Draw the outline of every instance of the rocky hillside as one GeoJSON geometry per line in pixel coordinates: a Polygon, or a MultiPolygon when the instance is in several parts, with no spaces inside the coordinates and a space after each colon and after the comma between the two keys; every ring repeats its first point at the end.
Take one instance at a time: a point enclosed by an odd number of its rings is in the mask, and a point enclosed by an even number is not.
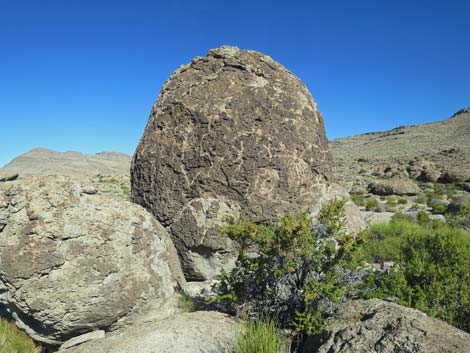
{"type": "Polygon", "coordinates": [[[457,112],[449,119],[433,123],[398,127],[389,131],[368,133],[346,138],[337,139],[330,142],[330,147],[336,160],[337,175],[341,181],[359,181],[372,176],[381,177],[388,177],[393,176],[408,177],[415,164],[422,161],[431,162],[438,173],[453,170],[460,170],[470,168],[470,109],[466,108],[457,112]]]}
{"type": "Polygon", "coordinates": [[[95,154],[84,154],[72,151],[64,152],[59,152],[43,148],[36,148],[28,152],[17,157],[0,169],[0,173],[13,174],[15,173],[23,175],[65,175],[88,174],[92,175],[101,174],[105,175],[120,174],[126,175],[129,174],[130,163],[131,157],[127,154],[115,152],[103,152],[95,154]]]}

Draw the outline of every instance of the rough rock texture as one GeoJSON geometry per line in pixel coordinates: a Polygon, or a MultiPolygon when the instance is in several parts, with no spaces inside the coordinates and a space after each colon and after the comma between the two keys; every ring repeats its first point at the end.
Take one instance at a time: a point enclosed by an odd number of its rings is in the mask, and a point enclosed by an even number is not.
{"type": "Polygon", "coordinates": [[[367,186],[370,192],[376,195],[415,195],[422,191],[421,190],[418,185],[414,182],[410,180],[406,179],[391,179],[387,180],[379,180],[372,182],[367,186]]]}
{"type": "Polygon", "coordinates": [[[91,182],[65,177],[28,177],[0,184],[0,277],[1,301],[11,313],[17,324],[36,340],[53,345],[59,344],[72,337],[98,329],[112,329],[133,320],[143,311],[153,311],[162,316],[171,314],[175,289],[182,275],[176,251],[167,232],[149,213],[139,206],[112,196],[99,194],[91,182]]]}
{"type": "Polygon", "coordinates": [[[135,326],[109,334],[103,339],[96,340],[67,350],[59,351],[63,353],[180,353],[230,353],[233,345],[233,338],[235,331],[235,323],[228,317],[220,313],[212,312],[195,312],[176,315],[170,318],[161,321],[148,323],[140,326],[135,326]]]}
{"type": "Polygon", "coordinates": [[[188,203],[177,215],[169,229],[176,247],[178,251],[187,281],[202,281],[219,277],[222,269],[228,272],[233,268],[238,254],[238,245],[227,237],[224,237],[217,233],[218,228],[226,223],[226,218],[231,216],[235,217],[239,216],[240,212],[238,208],[218,199],[195,199],[188,203]]]}
{"type": "Polygon", "coordinates": [[[447,183],[460,182],[465,182],[470,181],[470,167],[467,166],[466,168],[453,168],[447,171],[441,176],[440,181],[447,183]]]}
{"type": "Polygon", "coordinates": [[[470,335],[441,321],[429,317],[420,311],[384,301],[374,299],[365,301],[354,301],[342,307],[336,318],[327,325],[324,335],[320,341],[318,337],[310,340],[302,353],[422,353],[468,353],[470,349],[470,335]]]}
{"type": "Polygon", "coordinates": [[[185,205],[192,200],[199,198],[216,198],[238,203],[244,214],[254,219],[269,218],[283,211],[306,207],[314,202],[318,189],[331,176],[331,159],[325,135],[323,120],[314,100],[303,83],[284,67],[267,56],[254,51],[239,50],[235,47],[222,47],[209,51],[206,57],[196,57],[191,63],[176,70],[165,84],[154,106],[143,136],[133,158],[131,176],[133,200],[150,211],[167,227],[185,205]]]}

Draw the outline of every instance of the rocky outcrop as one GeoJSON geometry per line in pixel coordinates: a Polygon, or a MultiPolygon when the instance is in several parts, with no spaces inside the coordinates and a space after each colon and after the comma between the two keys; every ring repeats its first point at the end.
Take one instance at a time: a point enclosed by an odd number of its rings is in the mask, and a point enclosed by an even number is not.
{"type": "Polygon", "coordinates": [[[342,307],[334,318],[330,320],[322,337],[310,338],[302,353],[419,353],[423,352],[430,353],[469,353],[470,341],[470,335],[451,326],[441,321],[431,318],[420,311],[377,299],[353,301],[342,307]]]}
{"type": "Polygon", "coordinates": [[[214,312],[195,312],[179,314],[165,320],[138,325],[127,329],[108,334],[102,339],[95,340],[73,348],[58,351],[62,353],[175,353],[232,353],[233,338],[236,331],[234,321],[222,314],[214,312]]]}
{"type": "Polygon", "coordinates": [[[182,274],[175,248],[165,229],[144,208],[118,198],[98,193],[93,184],[87,181],[65,177],[28,177],[0,184],[0,273],[1,301],[18,325],[37,341],[56,346],[72,337],[100,329],[108,330],[117,328],[137,319],[141,312],[155,312],[156,317],[172,314],[174,307],[173,299],[178,280],[182,283],[182,274]]]}
{"type": "Polygon", "coordinates": [[[143,136],[133,158],[131,176],[133,200],[148,209],[166,226],[170,225],[179,212],[192,200],[200,198],[215,198],[237,203],[245,216],[258,220],[265,219],[289,210],[307,207],[314,202],[319,188],[331,175],[331,159],[326,140],[323,119],[314,100],[303,83],[284,67],[267,56],[254,51],[240,50],[235,47],[221,47],[209,51],[206,57],[196,57],[191,63],[176,70],[165,84],[154,106],[143,136]]]}
{"type": "Polygon", "coordinates": [[[421,192],[421,190],[418,185],[414,182],[408,179],[387,179],[385,180],[379,180],[371,182],[368,186],[368,190],[372,193],[376,195],[406,195],[410,196],[415,195],[421,192]]]}

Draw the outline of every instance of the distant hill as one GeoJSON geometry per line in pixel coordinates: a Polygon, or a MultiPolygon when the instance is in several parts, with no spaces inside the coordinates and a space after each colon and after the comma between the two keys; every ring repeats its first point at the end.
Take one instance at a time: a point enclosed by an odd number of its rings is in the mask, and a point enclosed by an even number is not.
{"type": "Polygon", "coordinates": [[[23,175],[58,175],[95,174],[111,175],[112,174],[129,174],[131,158],[128,154],[113,152],[105,152],[94,154],[84,154],[72,151],[66,152],[59,152],[43,148],[36,148],[15,158],[9,163],[0,169],[1,173],[17,173],[23,175]]]}
{"type": "Polygon", "coordinates": [[[388,131],[368,133],[334,140],[330,142],[330,148],[336,160],[337,174],[342,181],[350,181],[359,179],[363,176],[372,175],[380,176],[387,169],[403,169],[410,163],[424,160],[432,162],[441,170],[447,170],[451,168],[470,169],[470,109],[466,108],[459,111],[447,120],[432,123],[408,126],[401,126],[388,131]]]}

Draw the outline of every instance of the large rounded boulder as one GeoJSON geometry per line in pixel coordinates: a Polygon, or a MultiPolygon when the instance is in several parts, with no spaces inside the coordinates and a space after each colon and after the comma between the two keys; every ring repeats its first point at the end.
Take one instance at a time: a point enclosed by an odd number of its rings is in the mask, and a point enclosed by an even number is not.
{"type": "Polygon", "coordinates": [[[224,46],[210,51],[206,57],[196,57],[191,63],[176,70],[164,85],[152,111],[143,136],[134,155],[131,171],[132,192],[133,200],[151,211],[163,225],[168,226],[183,207],[192,200],[198,198],[217,198],[234,201],[240,206],[243,214],[255,220],[265,219],[287,210],[307,207],[315,200],[320,186],[331,177],[331,157],[328,149],[323,120],[315,102],[304,84],[286,68],[269,57],[258,52],[224,46]]]}
{"type": "Polygon", "coordinates": [[[18,325],[36,340],[51,345],[57,345],[72,337],[99,329],[109,330],[134,320],[145,312],[157,312],[163,316],[172,314],[175,290],[182,275],[176,251],[166,230],[142,207],[112,196],[100,194],[90,182],[63,177],[28,177],[0,184],[0,301],[18,325]]]}

